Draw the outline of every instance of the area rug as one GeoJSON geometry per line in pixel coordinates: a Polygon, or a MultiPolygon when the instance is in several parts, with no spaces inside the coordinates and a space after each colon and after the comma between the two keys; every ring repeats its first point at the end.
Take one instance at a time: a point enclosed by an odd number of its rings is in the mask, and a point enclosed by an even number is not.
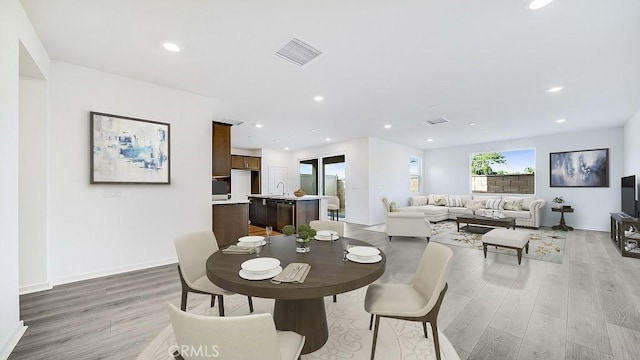
{"type": "MultiPolygon", "coordinates": [[[[529,254],[523,252],[523,257],[528,258],[562,264],[567,233],[564,231],[556,230],[546,227],[542,227],[538,229],[518,228],[513,231],[526,232],[530,233],[530,237],[529,254]]],[[[457,225],[455,221],[444,221],[432,224],[432,231],[431,240],[441,243],[446,244],[477,249],[482,251],[481,234],[471,233],[464,231],[457,232],[457,225]]],[[[516,255],[516,251],[502,248],[488,247],[488,251],[516,255]]],[[[383,224],[365,228],[365,230],[380,232],[386,232],[386,226],[383,224]]]]}
{"type": "MultiPolygon", "coordinates": [[[[371,348],[373,332],[368,329],[370,316],[363,308],[365,292],[365,287],[348,293],[338,295],[338,301],[334,304],[330,297],[326,297],[325,303],[329,329],[329,339],[323,347],[312,353],[302,356],[303,360],[320,359],[345,359],[362,360],[369,359],[371,348]]],[[[425,340],[420,323],[381,318],[376,349],[376,359],[435,359],[431,329],[428,325],[429,338],[425,340]]],[[[176,344],[171,326],[167,327],[152,340],[138,358],[140,360],[174,360],[168,351],[176,344]]],[[[248,314],[248,310],[245,295],[225,296],[225,310],[228,316],[248,314]]],[[[442,360],[459,360],[458,355],[446,337],[439,331],[442,360]]],[[[274,301],[270,299],[254,298],[255,313],[272,312],[274,301]]],[[[211,308],[206,304],[202,304],[193,309],[189,309],[189,313],[197,313],[207,315],[217,316],[217,307],[211,308]]]]}

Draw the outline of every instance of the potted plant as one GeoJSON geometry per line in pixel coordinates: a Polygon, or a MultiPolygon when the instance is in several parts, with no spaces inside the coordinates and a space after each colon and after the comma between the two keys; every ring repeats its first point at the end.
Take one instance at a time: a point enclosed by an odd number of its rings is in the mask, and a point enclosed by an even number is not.
{"type": "Polygon", "coordinates": [[[559,197],[556,197],[552,200],[554,204],[554,207],[559,208],[561,208],[565,202],[565,201],[562,196],[557,196],[559,197]]]}
{"type": "Polygon", "coordinates": [[[316,230],[312,229],[308,224],[302,224],[298,226],[297,231],[293,225],[287,225],[283,227],[282,232],[284,235],[289,236],[295,235],[297,245],[296,252],[305,253],[310,251],[308,244],[316,235],[316,230]]]}

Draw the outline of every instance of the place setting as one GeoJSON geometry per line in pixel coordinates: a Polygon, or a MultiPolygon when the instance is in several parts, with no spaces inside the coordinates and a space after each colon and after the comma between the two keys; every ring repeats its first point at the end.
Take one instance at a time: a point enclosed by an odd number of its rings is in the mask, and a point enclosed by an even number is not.
{"type": "Polygon", "coordinates": [[[318,230],[315,235],[315,239],[319,241],[334,241],[339,239],[339,237],[337,231],[329,230],[318,230]]]}
{"type": "Polygon", "coordinates": [[[257,257],[246,261],[241,264],[241,268],[239,272],[240,277],[247,280],[263,280],[272,278],[280,274],[283,270],[278,259],[266,257],[257,257]]]}
{"type": "Polygon", "coordinates": [[[345,251],[345,255],[343,260],[348,260],[353,262],[367,264],[376,263],[382,260],[382,256],[380,254],[380,250],[374,247],[368,246],[347,246],[345,251]]]}

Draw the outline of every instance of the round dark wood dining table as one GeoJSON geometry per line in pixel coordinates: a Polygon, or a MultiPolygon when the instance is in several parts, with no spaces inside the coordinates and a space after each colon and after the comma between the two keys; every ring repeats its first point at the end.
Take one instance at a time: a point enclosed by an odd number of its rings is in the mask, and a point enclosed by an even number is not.
{"type": "MultiPolygon", "coordinates": [[[[342,238],[336,241],[310,241],[310,253],[297,253],[293,237],[273,236],[270,244],[264,245],[260,257],[271,257],[280,260],[283,270],[289,263],[306,263],[311,265],[311,270],[303,283],[289,283],[273,284],[269,280],[245,280],[238,275],[244,261],[257,257],[256,255],[228,254],[218,251],[210,256],[206,263],[207,276],[213,283],[222,288],[236,293],[250,296],[275,299],[273,317],[277,329],[294,331],[306,337],[305,344],[302,353],[306,354],[317,350],[325,344],[328,338],[328,330],[324,300],[325,296],[347,292],[368,285],[380,277],[385,272],[386,256],[381,252],[382,261],[370,264],[356,263],[343,260],[342,238]]],[[[373,246],[368,243],[354,239],[349,239],[349,246],[373,246]]]]}

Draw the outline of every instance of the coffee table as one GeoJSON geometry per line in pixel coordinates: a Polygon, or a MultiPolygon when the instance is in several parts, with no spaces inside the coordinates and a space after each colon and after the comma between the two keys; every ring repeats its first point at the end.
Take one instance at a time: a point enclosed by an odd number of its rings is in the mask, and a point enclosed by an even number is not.
{"type": "Polygon", "coordinates": [[[497,219],[478,215],[461,215],[456,218],[458,233],[460,230],[460,223],[466,223],[467,225],[462,227],[462,229],[471,232],[476,233],[480,233],[484,234],[493,229],[491,227],[498,227],[513,228],[515,231],[515,218],[509,217],[501,218],[497,219]],[[483,226],[470,226],[472,225],[485,225],[483,226]],[[485,227],[487,226],[492,226],[490,227],[485,227]]]}

